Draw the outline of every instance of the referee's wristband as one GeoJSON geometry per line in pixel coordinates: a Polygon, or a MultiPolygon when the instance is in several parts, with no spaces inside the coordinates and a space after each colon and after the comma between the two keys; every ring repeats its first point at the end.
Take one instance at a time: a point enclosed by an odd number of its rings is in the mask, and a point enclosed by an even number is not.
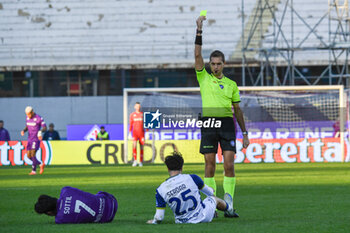
{"type": "Polygon", "coordinates": [[[200,35],[201,36],[197,35],[195,40],[195,44],[198,45],[200,45],[201,47],[202,43],[202,36],[200,35]]]}
{"type": "Polygon", "coordinates": [[[241,133],[244,135],[248,135],[248,133],[249,132],[245,131],[241,133]]]}

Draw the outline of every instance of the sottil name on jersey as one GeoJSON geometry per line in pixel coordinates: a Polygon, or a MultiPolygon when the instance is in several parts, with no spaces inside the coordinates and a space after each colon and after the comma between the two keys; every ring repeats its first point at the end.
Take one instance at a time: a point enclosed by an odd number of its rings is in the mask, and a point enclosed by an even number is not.
{"type": "Polygon", "coordinates": [[[167,119],[163,118],[163,128],[209,128],[220,128],[222,124],[221,120],[218,120],[214,118],[209,118],[203,121],[201,120],[192,119],[180,120],[173,120],[170,118],[167,119]]]}

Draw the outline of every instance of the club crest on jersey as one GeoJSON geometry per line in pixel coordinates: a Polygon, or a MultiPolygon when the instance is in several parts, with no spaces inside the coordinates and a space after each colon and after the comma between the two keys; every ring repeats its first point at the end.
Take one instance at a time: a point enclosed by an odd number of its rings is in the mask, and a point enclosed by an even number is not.
{"type": "Polygon", "coordinates": [[[222,90],[223,88],[225,87],[221,84],[219,85],[222,90]]]}

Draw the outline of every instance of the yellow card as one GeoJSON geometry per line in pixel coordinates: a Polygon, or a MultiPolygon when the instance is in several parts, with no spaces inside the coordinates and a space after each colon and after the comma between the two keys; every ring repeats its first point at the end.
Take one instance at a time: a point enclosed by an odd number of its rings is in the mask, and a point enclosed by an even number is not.
{"type": "Polygon", "coordinates": [[[206,16],[207,14],[207,10],[203,10],[200,12],[200,16],[206,16]]]}

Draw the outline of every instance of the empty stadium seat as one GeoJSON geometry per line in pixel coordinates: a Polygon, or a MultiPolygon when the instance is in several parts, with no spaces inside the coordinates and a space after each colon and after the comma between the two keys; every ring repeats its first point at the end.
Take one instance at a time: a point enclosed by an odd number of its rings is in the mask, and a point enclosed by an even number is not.
{"type": "MultiPolygon", "coordinates": [[[[24,0],[20,1],[6,0],[1,0],[0,15],[0,67],[42,66],[69,65],[106,65],[115,64],[182,63],[193,64],[193,57],[194,41],[196,25],[195,21],[202,9],[208,10],[203,36],[203,53],[207,58],[210,52],[215,49],[223,50],[227,58],[230,58],[241,34],[241,2],[227,0],[206,2],[197,0],[189,1],[182,0],[178,1],[140,0],[127,1],[103,0],[98,1],[86,0],[24,0]]],[[[255,5],[256,0],[246,0],[245,5],[245,13],[247,18],[255,5]]]]}

